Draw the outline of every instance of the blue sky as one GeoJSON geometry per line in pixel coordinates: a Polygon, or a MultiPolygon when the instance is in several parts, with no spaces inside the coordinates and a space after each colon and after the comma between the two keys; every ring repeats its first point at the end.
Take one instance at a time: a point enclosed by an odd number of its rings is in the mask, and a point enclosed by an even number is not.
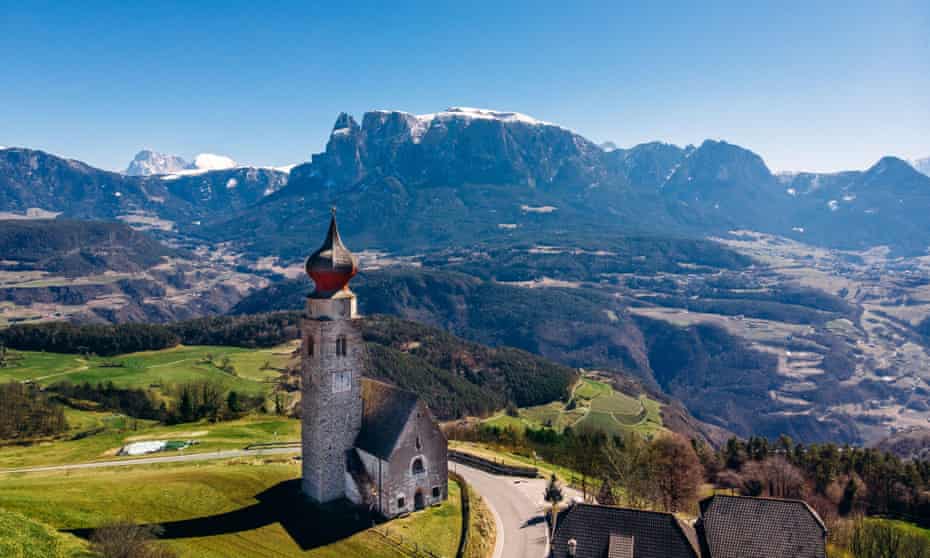
{"type": "Polygon", "coordinates": [[[907,157],[930,156],[930,2],[563,2],[335,2],[326,4],[234,2],[0,2],[0,145],[39,148],[110,169],[122,169],[143,146],[189,157],[202,151],[226,154],[243,163],[279,165],[303,161],[322,148],[338,112],[389,108],[424,114],[457,105],[519,111],[568,127],[597,142],[611,140],[623,147],[656,139],[684,145],[715,137],[739,144],[758,152],[774,170],[832,170],[867,167],[886,153],[907,157]]]}

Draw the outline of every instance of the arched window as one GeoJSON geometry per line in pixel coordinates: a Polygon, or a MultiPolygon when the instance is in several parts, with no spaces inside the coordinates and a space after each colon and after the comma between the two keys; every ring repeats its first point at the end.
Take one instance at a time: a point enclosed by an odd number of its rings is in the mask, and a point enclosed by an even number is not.
{"type": "Polygon", "coordinates": [[[340,336],[336,341],[336,354],[339,356],[346,356],[347,352],[347,341],[344,336],[340,336]]]}
{"type": "Polygon", "coordinates": [[[312,336],[308,336],[305,340],[305,344],[306,352],[308,356],[314,356],[314,340],[312,336]]]}
{"type": "Polygon", "coordinates": [[[414,459],[412,466],[412,473],[416,475],[417,474],[421,474],[425,472],[423,460],[420,456],[414,459]]]}

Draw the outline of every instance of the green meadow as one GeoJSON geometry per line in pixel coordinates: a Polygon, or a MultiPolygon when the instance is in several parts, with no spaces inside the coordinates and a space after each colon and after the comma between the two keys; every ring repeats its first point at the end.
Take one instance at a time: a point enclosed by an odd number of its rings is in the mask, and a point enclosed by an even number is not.
{"type": "Polygon", "coordinates": [[[267,393],[269,385],[292,358],[293,343],[269,349],[250,349],[221,346],[180,346],[164,350],[133,353],[107,358],[92,356],[25,351],[9,351],[9,365],[0,369],[0,381],[30,381],[44,386],[64,381],[76,384],[86,382],[95,383],[110,382],[120,388],[149,388],[194,381],[210,381],[221,385],[224,390],[234,390],[251,394],[267,393]],[[232,368],[232,374],[218,367],[227,357],[232,368]]]}
{"type": "Polygon", "coordinates": [[[280,457],[272,459],[252,458],[213,462],[156,465],[65,472],[0,475],[0,554],[15,556],[82,556],[83,540],[55,530],[92,529],[108,522],[123,520],[139,523],[158,524],[165,527],[165,542],[185,557],[216,558],[234,556],[305,556],[317,558],[343,558],[347,556],[365,556],[369,558],[401,558],[407,555],[381,535],[386,528],[392,540],[416,541],[441,556],[454,556],[460,534],[461,510],[459,486],[450,482],[448,502],[377,527],[379,533],[368,527],[334,541],[316,542],[337,526],[327,524],[326,513],[306,517],[295,502],[299,465],[294,459],[280,457]],[[14,550],[30,548],[39,540],[43,549],[62,549],[60,553],[18,554],[14,550]],[[275,488],[286,491],[281,504],[262,502],[275,488]],[[298,541],[310,539],[312,544],[302,546],[298,541]]]}
{"type": "Polygon", "coordinates": [[[588,377],[583,377],[573,389],[570,405],[557,401],[542,405],[518,409],[518,416],[514,417],[503,413],[499,413],[483,421],[487,424],[503,427],[523,428],[528,426],[533,428],[550,427],[560,431],[566,428],[600,430],[612,435],[633,431],[649,436],[663,430],[660,403],[644,396],[632,397],[615,390],[609,383],[588,377]]]}

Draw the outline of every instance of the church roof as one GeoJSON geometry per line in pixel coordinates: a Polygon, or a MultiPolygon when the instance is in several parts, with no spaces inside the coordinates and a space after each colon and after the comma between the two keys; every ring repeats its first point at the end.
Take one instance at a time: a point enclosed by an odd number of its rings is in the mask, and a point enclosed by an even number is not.
{"type": "Polygon", "coordinates": [[[385,460],[391,456],[410,417],[419,400],[416,394],[376,380],[362,378],[363,413],[361,430],[355,442],[356,447],[385,460]]]}
{"type": "Polygon", "coordinates": [[[315,296],[330,296],[346,287],[349,281],[358,272],[358,260],[344,245],[339,234],[335,213],[334,208],[327,236],[321,247],[306,260],[305,267],[307,273],[315,282],[315,296]]]}

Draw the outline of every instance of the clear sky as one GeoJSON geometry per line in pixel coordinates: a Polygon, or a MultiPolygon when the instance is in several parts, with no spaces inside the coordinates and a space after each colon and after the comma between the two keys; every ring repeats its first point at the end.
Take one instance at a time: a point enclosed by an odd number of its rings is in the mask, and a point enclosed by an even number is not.
{"type": "Polygon", "coordinates": [[[143,147],[190,157],[202,151],[226,154],[243,163],[277,165],[300,162],[322,149],[337,113],[389,108],[424,114],[457,105],[519,111],[568,127],[597,142],[611,140],[623,147],[656,139],[684,145],[708,138],[723,139],[757,151],[774,170],[829,170],[865,168],[887,153],[905,157],[930,156],[930,1],[898,2],[813,1],[575,2],[328,2],[324,4],[261,2],[42,2],[0,0],[0,145],[39,148],[110,169],[121,169],[143,147]]]}

